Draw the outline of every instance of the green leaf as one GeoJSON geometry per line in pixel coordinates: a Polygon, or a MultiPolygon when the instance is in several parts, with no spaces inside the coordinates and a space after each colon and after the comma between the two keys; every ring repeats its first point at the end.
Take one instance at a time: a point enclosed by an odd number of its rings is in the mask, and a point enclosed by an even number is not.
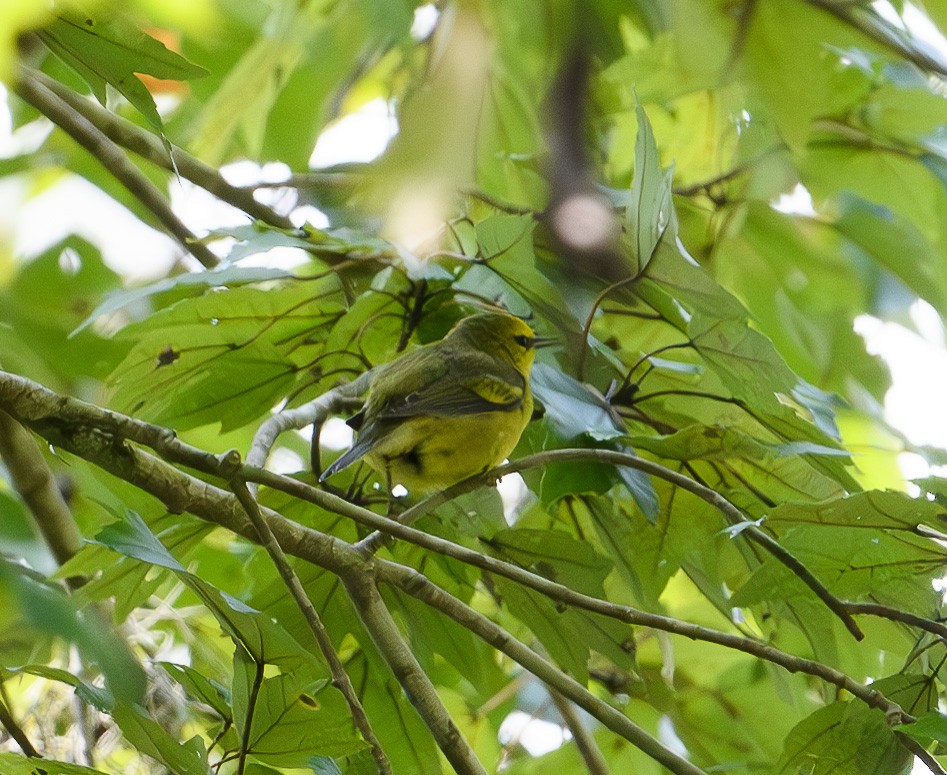
{"type": "Polygon", "coordinates": [[[123,641],[111,630],[98,621],[96,612],[80,612],[60,588],[47,584],[18,566],[0,558],[0,589],[11,593],[19,613],[32,627],[75,644],[86,659],[95,664],[102,672],[109,690],[115,697],[129,701],[138,701],[144,696],[146,681],[144,672],[123,641]]]}
{"type": "Polygon", "coordinates": [[[897,726],[897,731],[908,735],[925,744],[933,741],[942,744],[947,744],[947,715],[937,711],[931,711],[920,716],[913,723],[897,726]]]}
{"type": "Polygon", "coordinates": [[[471,682],[485,701],[495,691],[499,691],[505,682],[502,674],[491,662],[489,648],[468,630],[426,604],[407,595],[399,594],[396,599],[405,619],[413,651],[424,668],[430,671],[441,669],[441,658],[451,665],[460,677],[471,682]]]}
{"type": "Polygon", "coordinates": [[[28,664],[20,667],[3,669],[2,673],[14,676],[21,674],[33,675],[44,679],[61,682],[76,689],[76,694],[80,699],[103,713],[110,713],[116,701],[107,688],[95,687],[83,682],[80,678],[65,670],[45,665],[28,664]]]}
{"type": "Polygon", "coordinates": [[[768,521],[778,529],[783,530],[794,524],[814,523],[829,526],[843,525],[865,531],[894,530],[902,532],[915,533],[918,525],[928,525],[939,530],[947,530],[947,515],[941,505],[924,499],[914,498],[903,492],[875,490],[812,504],[788,503],[778,506],[769,512],[768,521]]]}
{"type": "Polygon", "coordinates": [[[588,664],[593,651],[606,657],[614,663],[626,669],[633,668],[635,643],[631,627],[615,620],[564,606],[557,606],[555,602],[544,596],[501,577],[495,577],[494,583],[504,606],[518,622],[525,626],[565,671],[579,680],[587,680],[588,664]]]}
{"type": "Polygon", "coordinates": [[[249,706],[251,686],[245,679],[257,672],[251,662],[244,662],[249,670],[235,669],[234,692],[234,724],[243,736],[250,712],[249,729],[246,733],[249,754],[262,763],[277,767],[303,767],[315,755],[336,757],[350,755],[367,746],[356,729],[344,697],[324,679],[314,682],[301,681],[298,675],[284,674],[265,678],[256,685],[253,706],[249,706]]]}
{"type": "Polygon", "coordinates": [[[511,561],[520,566],[534,571],[554,581],[589,595],[598,596],[603,594],[603,581],[611,570],[611,564],[608,559],[598,554],[588,543],[579,541],[563,531],[514,528],[499,531],[486,542],[499,558],[511,561]]]}
{"type": "Polygon", "coordinates": [[[750,103],[751,115],[763,114],[775,121],[780,134],[793,149],[802,147],[809,135],[812,120],[817,116],[840,114],[867,90],[870,82],[864,73],[838,65],[836,57],[827,55],[825,49],[827,43],[843,49],[861,43],[855,32],[842,22],[809,6],[798,7],[786,0],[775,0],[753,8],[748,18],[740,23],[746,24],[746,37],[741,59],[746,69],[748,85],[756,99],[750,103]],[[792,16],[793,24],[786,26],[787,13],[792,16]]]}
{"type": "Polygon", "coordinates": [[[632,252],[637,265],[637,273],[643,271],[650,262],[658,242],[666,237],[672,241],[676,238],[675,219],[671,194],[672,168],[665,173],[661,167],[659,154],[653,131],[644,108],[638,103],[636,111],[638,129],[635,145],[635,166],[631,189],[631,201],[626,210],[626,227],[631,236],[634,248],[632,252]]]}
{"type": "Polygon", "coordinates": [[[147,710],[140,706],[119,702],[113,710],[112,715],[125,737],[140,751],[162,762],[174,772],[183,775],[208,775],[211,771],[208,764],[206,748],[200,736],[196,735],[183,743],[163,729],[147,710]]]}
{"type": "Polygon", "coordinates": [[[188,665],[179,665],[167,662],[160,662],[159,664],[187,693],[190,698],[208,705],[224,719],[229,720],[231,715],[229,691],[213,679],[204,675],[188,665]]]}
{"type": "Polygon", "coordinates": [[[206,71],[167,49],[163,44],[138,30],[117,16],[109,18],[94,18],[86,14],[67,13],[58,17],[38,34],[52,51],[81,75],[101,103],[105,104],[105,85],[110,84],[120,92],[148,121],[159,132],[163,131],[161,118],[150,93],[134,73],[144,73],[165,79],[189,79],[205,75],[206,71]]]}
{"type": "Polygon", "coordinates": [[[291,277],[292,273],[285,270],[265,267],[243,267],[231,266],[220,269],[176,275],[142,287],[118,291],[109,294],[79,325],[69,336],[74,336],[96,322],[100,317],[118,312],[155,295],[184,288],[207,289],[218,287],[234,287],[245,284],[291,277]]]}
{"type": "Polygon", "coordinates": [[[391,675],[381,657],[370,646],[353,655],[345,666],[354,685],[359,688],[360,698],[395,772],[416,773],[420,775],[443,775],[444,770],[434,741],[403,690],[391,675]]]}
{"type": "Polygon", "coordinates": [[[776,771],[786,773],[805,773],[809,775],[860,775],[867,772],[888,773],[892,775],[907,775],[913,762],[913,757],[898,741],[881,711],[868,708],[857,702],[837,702],[818,710],[797,725],[786,739],[784,750],[776,771]]]}
{"type": "Polygon", "coordinates": [[[584,434],[597,441],[614,439],[624,435],[624,431],[618,426],[611,412],[611,408],[606,400],[567,374],[544,363],[538,363],[533,366],[530,382],[534,394],[546,410],[546,416],[560,436],[565,439],[572,439],[584,434]]]}
{"type": "Polygon", "coordinates": [[[28,758],[20,754],[8,753],[0,753],[0,770],[6,775],[38,775],[42,773],[46,775],[106,775],[100,770],[65,762],[42,758],[28,758]]]}
{"type": "Polygon", "coordinates": [[[868,257],[903,281],[913,292],[936,307],[941,314],[947,314],[947,284],[941,271],[941,253],[932,246],[916,226],[882,206],[873,204],[854,194],[844,194],[839,197],[840,214],[835,223],[836,228],[868,257]]]}
{"type": "Polygon", "coordinates": [[[327,669],[313,652],[308,651],[289,635],[279,623],[187,571],[167,550],[151,532],[139,515],[128,511],[125,519],[104,528],[95,538],[98,542],[121,554],[149,564],[169,570],[196,595],[214,616],[224,631],[258,663],[282,665],[287,669],[298,669],[305,667],[319,674],[327,669]]]}
{"type": "Polygon", "coordinates": [[[321,363],[319,356],[325,353],[324,334],[341,313],[342,296],[336,277],[315,281],[298,280],[267,290],[251,287],[220,290],[194,299],[184,299],[143,321],[125,327],[117,336],[136,342],[128,355],[112,374],[113,404],[138,416],[182,428],[220,422],[224,430],[234,429],[268,413],[299,378],[310,386],[313,377],[304,367],[321,363]]]}

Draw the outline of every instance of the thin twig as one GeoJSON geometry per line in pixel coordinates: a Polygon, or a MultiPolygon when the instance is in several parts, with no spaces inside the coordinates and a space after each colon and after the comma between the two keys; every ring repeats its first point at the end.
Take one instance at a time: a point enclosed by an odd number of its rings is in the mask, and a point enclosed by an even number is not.
{"type": "MultiPolygon", "coordinates": [[[[833,611],[857,640],[863,639],[864,635],[841,601],[831,593],[805,565],[774,539],[756,526],[750,518],[721,494],[679,473],[659,464],[637,456],[612,450],[563,449],[547,451],[528,456],[499,467],[481,476],[474,477],[437,493],[402,513],[398,518],[403,524],[409,524],[450,500],[483,484],[524,469],[559,462],[591,460],[637,469],[665,480],[695,495],[716,508],[734,525],[744,526],[740,532],[767,549],[775,558],[791,570],[833,611]]],[[[360,541],[359,546],[363,551],[374,552],[386,541],[385,535],[375,533],[360,541]]]]}
{"type": "Polygon", "coordinates": [[[137,199],[147,208],[184,249],[197,259],[204,267],[211,268],[219,263],[219,258],[196,237],[174,213],[165,197],[151,181],[136,167],[130,162],[121,149],[84,116],[80,114],[27,71],[21,68],[14,90],[17,94],[70,136],[85,149],[137,199]]]}
{"type": "Polygon", "coordinates": [[[590,775],[610,775],[607,763],[593,736],[584,725],[582,719],[573,703],[568,700],[555,690],[550,690],[550,696],[558,711],[570,732],[587,770],[590,775]]]}
{"type": "Polygon", "coordinates": [[[871,615],[882,618],[903,623],[931,633],[946,641],[947,641],[947,627],[944,623],[916,615],[909,612],[876,603],[856,602],[844,602],[844,606],[848,612],[854,615],[871,615]]]}
{"type": "Polygon", "coordinates": [[[909,735],[895,730],[895,735],[901,744],[916,757],[921,760],[933,775],[947,775],[947,771],[940,764],[933,755],[928,752],[920,743],[909,735]]]}
{"type": "Polygon", "coordinates": [[[298,407],[283,410],[267,419],[258,429],[255,434],[246,458],[248,464],[263,467],[273,445],[280,434],[288,430],[299,429],[311,424],[321,425],[329,415],[342,409],[349,400],[360,395],[367,389],[373,375],[370,370],[363,373],[353,381],[333,389],[298,407]]]}
{"type": "Polygon", "coordinates": [[[34,758],[40,757],[40,753],[33,745],[24,731],[15,720],[12,715],[5,702],[3,697],[0,697],[0,724],[10,735],[27,757],[34,758]]]}
{"type": "Polygon", "coordinates": [[[342,693],[351,711],[356,727],[371,747],[372,753],[381,775],[392,775],[391,765],[362,706],[357,693],[333,645],[331,638],[300,581],[261,512],[259,506],[247,487],[246,482],[236,474],[240,464],[239,456],[235,451],[230,458],[235,474],[231,481],[231,488],[257,532],[260,542],[269,554],[281,577],[301,612],[315,638],[321,652],[329,665],[333,685],[342,693]]]}
{"type": "Polygon", "coordinates": [[[377,648],[404,689],[443,753],[458,775],[486,775],[486,771],[440,700],[435,686],[419,664],[411,649],[402,636],[376,585],[370,569],[356,569],[340,576],[348,595],[377,648]]]}

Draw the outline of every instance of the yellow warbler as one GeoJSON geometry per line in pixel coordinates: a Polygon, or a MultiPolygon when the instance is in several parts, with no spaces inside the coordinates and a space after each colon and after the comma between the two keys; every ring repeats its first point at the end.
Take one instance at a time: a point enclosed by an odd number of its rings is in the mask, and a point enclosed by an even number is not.
{"type": "Polygon", "coordinates": [[[508,314],[484,313],[462,319],[441,341],[417,348],[380,367],[372,380],[364,408],[347,422],[359,432],[353,447],[334,462],[320,477],[321,481],[361,458],[388,479],[388,485],[401,484],[411,491],[428,491],[445,487],[496,466],[513,450],[532,414],[533,400],[528,382],[536,344],[543,344],[525,322],[508,314]]]}

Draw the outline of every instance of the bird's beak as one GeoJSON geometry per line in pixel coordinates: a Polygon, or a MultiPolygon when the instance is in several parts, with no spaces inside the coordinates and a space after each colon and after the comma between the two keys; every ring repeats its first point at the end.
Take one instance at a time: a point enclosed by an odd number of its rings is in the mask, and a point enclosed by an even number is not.
{"type": "Polygon", "coordinates": [[[558,339],[551,337],[533,337],[533,347],[539,349],[537,348],[547,347],[558,343],[558,339]]]}

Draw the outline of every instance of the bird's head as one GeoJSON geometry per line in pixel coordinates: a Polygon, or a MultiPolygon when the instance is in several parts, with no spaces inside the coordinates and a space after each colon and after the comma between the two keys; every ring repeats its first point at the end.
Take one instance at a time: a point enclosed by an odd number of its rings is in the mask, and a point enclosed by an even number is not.
{"type": "Polygon", "coordinates": [[[535,348],[546,341],[538,339],[530,327],[521,318],[501,313],[483,313],[462,319],[448,335],[452,338],[462,339],[470,346],[509,362],[524,376],[528,375],[535,355],[535,348]]]}

